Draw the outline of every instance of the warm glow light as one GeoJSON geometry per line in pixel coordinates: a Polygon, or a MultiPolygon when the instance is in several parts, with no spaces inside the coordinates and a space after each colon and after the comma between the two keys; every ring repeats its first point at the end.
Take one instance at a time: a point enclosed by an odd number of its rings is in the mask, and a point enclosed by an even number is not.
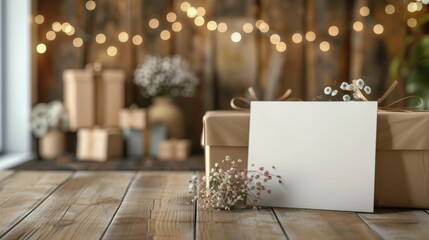
{"type": "Polygon", "coordinates": [[[382,34],[384,31],[384,27],[380,24],[376,24],[375,26],[374,24],[373,30],[375,34],[382,34]]]}
{"type": "Polygon", "coordinates": [[[193,18],[197,16],[197,11],[195,7],[189,7],[187,11],[187,15],[189,18],[193,18]]]}
{"type": "Polygon", "coordinates": [[[190,7],[191,6],[189,2],[185,1],[186,2],[182,2],[180,5],[180,9],[184,12],[186,12],[190,7]]]}
{"type": "Polygon", "coordinates": [[[322,41],[319,46],[319,47],[321,51],[325,52],[329,51],[330,47],[330,46],[329,42],[325,41],[322,41]]]}
{"type": "Polygon", "coordinates": [[[196,26],[200,26],[204,25],[205,20],[204,19],[203,17],[199,16],[195,18],[194,21],[194,22],[196,26]]]}
{"type": "Polygon", "coordinates": [[[35,23],[38,24],[42,24],[44,21],[44,16],[42,15],[37,15],[34,20],[35,20],[35,23]]]}
{"type": "Polygon", "coordinates": [[[370,12],[370,9],[366,6],[364,6],[360,8],[359,12],[361,16],[368,16],[370,12]]]}
{"type": "Polygon", "coordinates": [[[112,57],[117,55],[117,48],[113,46],[111,46],[107,48],[107,54],[108,56],[112,56],[112,57]]]}
{"type": "Polygon", "coordinates": [[[47,49],[45,44],[41,43],[39,43],[36,48],[36,51],[40,54],[41,54],[45,53],[47,49]]]}
{"type": "Polygon", "coordinates": [[[251,33],[253,30],[253,25],[250,23],[245,23],[243,26],[243,31],[246,33],[251,33]]]}
{"type": "Polygon", "coordinates": [[[98,33],[100,34],[97,34],[95,39],[98,44],[102,44],[105,43],[106,39],[106,36],[102,33],[98,33]]]}
{"type": "Polygon", "coordinates": [[[85,6],[87,10],[91,11],[95,9],[96,7],[96,2],[92,0],[90,0],[86,2],[85,6]]]}
{"type": "Polygon", "coordinates": [[[167,40],[170,39],[171,35],[171,33],[167,30],[163,30],[160,34],[160,38],[163,40],[167,40]]]}
{"type": "Polygon", "coordinates": [[[182,24],[180,22],[176,22],[172,24],[172,30],[175,32],[180,32],[182,29],[182,24]]]}
{"type": "Polygon", "coordinates": [[[217,23],[216,22],[212,20],[213,21],[209,21],[207,24],[207,29],[211,31],[212,31],[216,30],[217,26],[217,23]]]}
{"type": "Polygon", "coordinates": [[[227,27],[228,28],[226,23],[222,22],[221,22],[217,25],[217,29],[219,32],[223,32],[222,33],[227,31],[227,27]]]}
{"type": "Polygon", "coordinates": [[[64,32],[66,32],[67,28],[69,31],[71,29],[68,29],[71,25],[67,22],[64,22],[61,26],[61,30],[64,32]]]}
{"type": "Polygon", "coordinates": [[[409,18],[407,21],[407,25],[412,28],[417,26],[417,20],[414,18],[409,18]]]}
{"type": "Polygon", "coordinates": [[[133,35],[132,42],[134,45],[141,45],[143,41],[143,40],[142,36],[138,35],[135,35],[134,37],[133,35]]]}
{"type": "Polygon", "coordinates": [[[268,32],[270,28],[268,24],[264,22],[259,25],[259,30],[264,33],[268,32]]]}
{"type": "Polygon", "coordinates": [[[394,13],[395,11],[395,7],[393,5],[389,4],[390,5],[386,5],[385,10],[386,14],[389,14],[390,15],[394,13]]]}
{"type": "Polygon", "coordinates": [[[81,47],[83,45],[83,41],[82,38],[78,37],[77,37],[73,39],[73,46],[77,47],[81,47]]]}
{"type": "Polygon", "coordinates": [[[423,4],[422,3],[418,1],[419,2],[415,2],[417,6],[416,12],[417,11],[421,11],[423,8],[423,4]]]}
{"type": "Polygon", "coordinates": [[[301,43],[303,38],[302,39],[302,35],[300,33],[296,33],[292,35],[292,41],[295,43],[301,43]]]}
{"type": "Polygon", "coordinates": [[[197,11],[197,15],[200,16],[205,16],[206,12],[205,8],[201,7],[199,7],[195,10],[197,11]]]}
{"type": "Polygon", "coordinates": [[[149,27],[153,29],[155,29],[159,27],[159,23],[158,19],[154,18],[150,19],[149,23],[149,27]]]}
{"type": "Polygon", "coordinates": [[[56,32],[60,32],[62,27],[61,23],[57,22],[54,22],[52,25],[52,29],[56,32]]]}
{"type": "Polygon", "coordinates": [[[310,31],[306,33],[305,37],[307,41],[312,42],[316,39],[316,34],[314,32],[310,31]]]}
{"type": "Polygon", "coordinates": [[[54,40],[56,37],[56,33],[53,31],[48,31],[46,34],[46,39],[50,41],[54,40]]]}
{"type": "Polygon", "coordinates": [[[353,27],[354,30],[358,32],[362,31],[364,26],[363,27],[363,23],[359,21],[355,21],[357,22],[354,22],[353,27]]]}
{"type": "Polygon", "coordinates": [[[177,15],[173,12],[169,12],[166,16],[167,21],[171,23],[177,20],[177,15]]]}
{"type": "Polygon", "coordinates": [[[410,2],[407,6],[407,10],[411,13],[416,12],[418,8],[418,4],[417,6],[416,2],[410,2]]]}
{"type": "Polygon", "coordinates": [[[339,33],[339,28],[336,26],[331,26],[330,28],[329,26],[328,32],[330,36],[337,36],[339,33]]]}
{"type": "Polygon", "coordinates": [[[235,32],[231,34],[231,40],[234,42],[240,42],[241,38],[241,34],[239,32],[235,32]]]}
{"type": "Polygon", "coordinates": [[[285,43],[283,42],[278,42],[280,43],[276,44],[276,49],[278,52],[282,52],[286,51],[287,47],[285,43]]]}
{"type": "Polygon", "coordinates": [[[72,26],[70,25],[66,27],[64,31],[66,34],[67,35],[71,36],[72,35],[75,33],[75,28],[72,26]]]}
{"type": "Polygon", "coordinates": [[[259,29],[261,24],[265,22],[261,19],[260,19],[256,21],[256,28],[258,28],[259,29]]]}
{"type": "Polygon", "coordinates": [[[270,37],[270,42],[273,44],[278,44],[281,40],[280,36],[277,34],[272,34],[270,37]]]}
{"type": "Polygon", "coordinates": [[[128,33],[124,32],[120,32],[118,35],[118,40],[121,42],[127,42],[129,38],[129,37],[128,33]]]}

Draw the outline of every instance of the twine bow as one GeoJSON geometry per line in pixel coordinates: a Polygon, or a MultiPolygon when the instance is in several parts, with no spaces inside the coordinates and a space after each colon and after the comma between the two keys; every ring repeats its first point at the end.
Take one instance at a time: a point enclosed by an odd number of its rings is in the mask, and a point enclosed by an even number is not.
{"type": "MultiPolygon", "coordinates": [[[[247,89],[251,100],[248,99],[243,97],[235,97],[231,99],[230,104],[231,108],[235,110],[244,111],[249,111],[249,109],[251,101],[259,101],[259,99],[256,94],[253,88],[251,87],[250,87],[247,89]],[[245,104],[243,105],[248,105],[248,107],[240,107],[236,104],[239,102],[241,102],[245,104]]],[[[281,96],[276,99],[276,101],[283,101],[289,98],[289,97],[292,93],[292,91],[291,89],[287,89],[281,96]]],[[[299,100],[297,99],[288,99],[291,100],[299,100]]]]}
{"type": "MultiPolygon", "coordinates": [[[[424,103],[422,98],[417,96],[406,96],[408,97],[403,97],[385,106],[381,107],[379,107],[380,110],[397,111],[408,111],[418,109],[422,107],[424,103]],[[419,104],[415,106],[403,107],[392,107],[399,103],[404,101],[408,99],[414,99],[412,98],[419,100],[419,104]]],[[[377,100],[378,104],[382,103],[393,91],[398,84],[398,80],[395,80],[389,87],[383,95],[377,100]]],[[[366,101],[370,101],[369,99],[365,97],[360,88],[356,87],[356,93],[361,100],[366,101]]],[[[353,84],[357,86],[356,81],[357,80],[353,80],[353,84]]]]}

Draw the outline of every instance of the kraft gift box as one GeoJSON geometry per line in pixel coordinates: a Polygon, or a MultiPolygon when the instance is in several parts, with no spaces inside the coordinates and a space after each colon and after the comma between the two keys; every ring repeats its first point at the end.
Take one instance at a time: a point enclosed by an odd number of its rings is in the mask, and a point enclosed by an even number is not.
{"type": "Polygon", "coordinates": [[[161,141],[158,146],[158,154],[157,159],[162,160],[174,160],[183,161],[189,158],[191,148],[191,144],[190,140],[184,139],[168,139],[170,140],[161,141]]]}
{"type": "Polygon", "coordinates": [[[122,135],[120,129],[110,128],[85,128],[79,130],[77,134],[77,158],[80,160],[105,161],[112,158],[119,158],[122,156],[123,148],[122,135]]]}
{"type": "MultiPolygon", "coordinates": [[[[376,169],[375,180],[375,205],[381,207],[429,208],[429,112],[401,112],[379,111],[377,122],[376,169]]],[[[249,128],[249,113],[236,111],[208,111],[203,118],[203,134],[202,141],[205,151],[206,174],[209,174],[215,163],[220,161],[228,155],[235,159],[242,159],[241,168],[247,168],[249,128]]]]}

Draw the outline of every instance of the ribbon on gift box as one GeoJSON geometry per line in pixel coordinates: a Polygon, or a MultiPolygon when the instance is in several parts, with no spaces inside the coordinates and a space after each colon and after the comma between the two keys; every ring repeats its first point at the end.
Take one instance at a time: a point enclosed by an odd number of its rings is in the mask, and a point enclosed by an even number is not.
{"type": "MultiPolygon", "coordinates": [[[[410,111],[418,109],[422,107],[424,102],[422,98],[417,96],[406,96],[408,97],[403,97],[388,104],[388,105],[382,107],[378,106],[379,110],[394,111],[410,111]],[[392,107],[408,99],[415,99],[419,100],[420,103],[415,106],[401,107],[392,107]]],[[[378,104],[379,104],[386,100],[387,98],[393,91],[398,84],[398,80],[395,80],[389,87],[383,95],[377,100],[378,104]]],[[[360,88],[356,87],[356,93],[361,100],[366,101],[372,101],[365,97],[365,96],[360,89],[360,88]]],[[[353,80],[353,85],[354,83],[357,87],[356,81],[357,80],[353,80]]]]}
{"type": "MultiPolygon", "coordinates": [[[[248,99],[243,97],[233,97],[230,102],[230,105],[232,109],[242,111],[250,111],[250,105],[251,101],[259,101],[259,99],[256,94],[256,93],[252,87],[247,88],[251,100],[248,99]],[[246,107],[239,107],[236,103],[241,102],[246,105],[248,106],[246,107]]],[[[287,100],[296,101],[301,101],[301,99],[297,98],[289,98],[292,93],[292,89],[287,89],[282,95],[275,100],[276,101],[283,101],[287,100]]]]}

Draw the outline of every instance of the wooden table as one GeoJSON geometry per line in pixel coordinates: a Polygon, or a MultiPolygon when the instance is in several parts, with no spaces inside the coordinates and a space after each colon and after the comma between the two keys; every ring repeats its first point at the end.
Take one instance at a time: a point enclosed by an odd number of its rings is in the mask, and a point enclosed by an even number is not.
{"type": "Polygon", "coordinates": [[[379,209],[373,214],[293,209],[268,208],[256,211],[250,209],[230,212],[220,211],[202,211],[189,202],[191,198],[188,192],[188,181],[194,172],[176,172],[92,171],[3,171],[0,175],[0,238],[9,239],[172,239],[381,239],[429,239],[429,212],[424,210],[379,209]]]}

